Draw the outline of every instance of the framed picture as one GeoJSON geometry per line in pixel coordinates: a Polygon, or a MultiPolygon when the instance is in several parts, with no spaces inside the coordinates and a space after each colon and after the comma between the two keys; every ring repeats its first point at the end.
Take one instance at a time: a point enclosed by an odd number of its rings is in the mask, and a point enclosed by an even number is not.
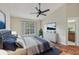
{"type": "Polygon", "coordinates": [[[51,22],[47,24],[47,32],[52,33],[56,33],[56,22],[51,22]]]}
{"type": "Polygon", "coordinates": [[[0,29],[5,29],[6,27],[6,15],[4,14],[5,13],[0,10],[0,29]]]}
{"type": "Polygon", "coordinates": [[[52,23],[48,23],[47,26],[47,30],[56,30],[56,22],[50,22],[52,23]]]}

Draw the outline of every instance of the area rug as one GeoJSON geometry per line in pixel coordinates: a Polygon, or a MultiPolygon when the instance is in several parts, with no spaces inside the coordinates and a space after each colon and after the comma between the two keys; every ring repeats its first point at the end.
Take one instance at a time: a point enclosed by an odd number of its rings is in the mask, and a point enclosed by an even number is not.
{"type": "Polygon", "coordinates": [[[62,50],[64,53],[65,51],[65,54],[77,55],[79,55],[79,46],[69,45],[67,46],[66,46],[62,48],[59,49],[62,50]]]}
{"type": "Polygon", "coordinates": [[[37,55],[59,55],[61,52],[59,49],[54,47],[55,48],[52,48],[45,52],[44,52],[37,55]]]}

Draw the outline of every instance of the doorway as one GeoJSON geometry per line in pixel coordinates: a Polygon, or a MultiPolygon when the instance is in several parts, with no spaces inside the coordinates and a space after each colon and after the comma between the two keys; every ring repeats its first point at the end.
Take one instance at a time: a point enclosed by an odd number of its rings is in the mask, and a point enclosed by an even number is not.
{"type": "Polygon", "coordinates": [[[75,45],[76,37],[76,20],[74,19],[68,19],[67,23],[68,21],[67,25],[68,23],[68,45],[75,45]]]}

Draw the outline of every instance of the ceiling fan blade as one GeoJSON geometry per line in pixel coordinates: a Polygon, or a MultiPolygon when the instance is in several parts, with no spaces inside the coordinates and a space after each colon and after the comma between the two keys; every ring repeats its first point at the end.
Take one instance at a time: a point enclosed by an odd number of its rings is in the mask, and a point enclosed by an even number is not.
{"type": "Polygon", "coordinates": [[[39,9],[40,11],[40,6],[41,4],[39,2],[39,9]]]}
{"type": "Polygon", "coordinates": [[[36,16],[39,17],[39,14],[36,16]]]}
{"type": "Polygon", "coordinates": [[[33,14],[39,14],[37,13],[30,13],[33,14]]]}
{"type": "Polygon", "coordinates": [[[47,15],[45,14],[40,14],[45,16],[47,15]]]}
{"type": "Polygon", "coordinates": [[[40,10],[36,7],[34,8],[38,11],[40,10]]]}
{"type": "Polygon", "coordinates": [[[49,11],[49,9],[42,11],[40,12],[43,13],[49,11]]]}

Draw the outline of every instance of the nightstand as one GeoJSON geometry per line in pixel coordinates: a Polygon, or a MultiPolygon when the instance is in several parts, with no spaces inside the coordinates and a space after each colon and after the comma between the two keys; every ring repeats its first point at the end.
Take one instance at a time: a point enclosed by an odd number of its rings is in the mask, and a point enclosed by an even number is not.
{"type": "Polygon", "coordinates": [[[3,41],[1,37],[0,39],[0,49],[4,48],[3,47],[3,41]]]}

